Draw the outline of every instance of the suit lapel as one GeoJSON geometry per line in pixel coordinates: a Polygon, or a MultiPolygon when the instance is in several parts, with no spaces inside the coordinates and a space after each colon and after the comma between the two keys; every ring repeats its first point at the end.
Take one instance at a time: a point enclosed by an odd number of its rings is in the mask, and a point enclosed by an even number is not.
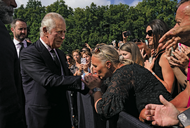
{"type": "Polygon", "coordinates": [[[39,39],[36,43],[36,48],[37,48],[40,53],[41,51],[41,55],[44,61],[44,63],[48,68],[49,69],[54,73],[58,75],[61,75],[61,72],[59,68],[58,69],[50,54],[46,47],[44,46],[40,40],[39,39]]]}

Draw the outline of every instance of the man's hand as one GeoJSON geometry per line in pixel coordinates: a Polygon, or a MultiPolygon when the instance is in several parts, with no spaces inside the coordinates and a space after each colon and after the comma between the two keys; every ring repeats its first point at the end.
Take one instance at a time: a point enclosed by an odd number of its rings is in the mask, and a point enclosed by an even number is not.
{"type": "Polygon", "coordinates": [[[173,28],[163,35],[159,41],[160,45],[159,43],[159,47],[163,47],[161,48],[163,49],[167,47],[170,48],[168,47],[176,46],[178,42],[179,43],[182,43],[188,46],[190,46],[190,35],[189,37],[190,31],[190,25],[185,26],[175,27],[173,28]]]}
{"type": "Polygon", "coordinates": [[[162,95],[159,96],[160,100],[163,105],[149,104],[145,106],[146,112],[145,110],[146,117],[147,115],[146,120],[151,121],[152,121],[153,126],[154,125],[163,126],[170,126],[177,125],[179,123],[179,119],[178,121],[177,116],[180,112],[176,109],[174,105],[166,100],[162,95]]]}
{"type": "Polygon", "coordinates": [[[81,80],[86,84],[84,85],[88,86],[89,89],[94,89],[92,88],[99,87],[100,88],[102,83],[101,79],[92,75],[93,74],[90,74],[86,76],[85,74],[84,80],[81,80]]]}

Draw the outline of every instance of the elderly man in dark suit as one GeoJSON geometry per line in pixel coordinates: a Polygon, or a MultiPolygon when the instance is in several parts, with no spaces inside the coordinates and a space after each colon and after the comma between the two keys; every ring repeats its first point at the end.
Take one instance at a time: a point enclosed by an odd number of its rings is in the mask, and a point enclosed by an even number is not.
{"type": "Polygon", "coordinates": [[[15,0],[1,0],[0,3],[0,57],[0,108],[0,128],[14,128],[12,127],[19,128],[23,128],[25,127],[24,114],[24,107],[22,107],[24,100],[23,95],[24,97],[21,81],[19,61],[17,55],[14,45],[10,36],[4,24],[8,24],[12,22],[13,10],[13,8],[17,7],[15,0]]]}
{"type": "Polygon", "coordinates": [[[65,37],[66,30],[66,26],[64,18],[60,14],[54,13],[48,13],[43,19],[41,23],[40,34],[40,39],[36,42],[32,44],[28,47],[22,50],[20,57],[22,69],[21,72],[22,74],[23,86],[26,99],[25,111],[26,115],[26,121],[29,128],[60,128],[66,127],[71,128],[71,122],[70,117],[68,100],[67,94],[67,90],[75,90],[82,91],[83,87],[81,83],[81,76],[72,76],[72,75],[67,67],[65,55],[62,51],[58,49],[61,45],[65,37]]]}

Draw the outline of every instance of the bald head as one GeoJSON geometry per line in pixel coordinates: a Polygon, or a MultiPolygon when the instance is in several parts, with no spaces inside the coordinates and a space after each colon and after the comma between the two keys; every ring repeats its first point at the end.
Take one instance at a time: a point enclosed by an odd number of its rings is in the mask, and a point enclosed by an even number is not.
{"type": "Polygon", "coordinates": [[[175,27],[176,27],[188,25],[190,25],[190,1],[186,1],[182,3],[178,8],[176,14],[176,19],[175,17],[176,23],[175,27]]]}

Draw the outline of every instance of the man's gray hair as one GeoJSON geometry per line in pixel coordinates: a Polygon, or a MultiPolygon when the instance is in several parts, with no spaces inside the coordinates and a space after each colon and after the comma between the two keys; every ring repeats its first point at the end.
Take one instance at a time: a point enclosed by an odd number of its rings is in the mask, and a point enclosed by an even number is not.
{"type": "Polygon", "coordinates": [[[51,32],[51,30],[56,27],[56,25],[55,20],[60,19],[64,21],[65,22],[64,18],[59,14],[54,12],[49,12],[51,13],[46,14],[41,23],[40,32],[40,37],[43,37],[44,35],[43,29],[45,26],[47,30],[50,34],[51,32]]]}

